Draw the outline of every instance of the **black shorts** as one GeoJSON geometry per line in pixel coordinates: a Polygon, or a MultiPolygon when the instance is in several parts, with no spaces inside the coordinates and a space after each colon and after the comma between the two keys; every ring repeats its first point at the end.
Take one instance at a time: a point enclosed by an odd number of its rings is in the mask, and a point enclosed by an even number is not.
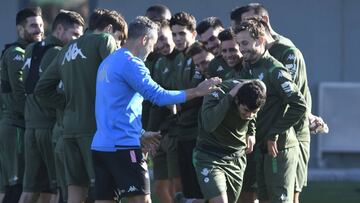
{"type": "Polygon", "coordinates": [[[193,165],[192,158],[193,160],[193,151],[196,145],[196,139],[188,141],[178,141],[178,156],[179,170],[182,184],[183,192],[184,196],[187,198],[191,198],[202,199],[203,197],[198,181],[195,169],[193,165]]]}
{"type": "Polygon", "coordinates": [[[124,150],[119,150],[115,152],[108,152],[92,151],[95,174],[95,200],[109,200],[120,199],[125,197],[150,194],[150,182],[147,164],[140,149],[128,149],[124,150]]]}

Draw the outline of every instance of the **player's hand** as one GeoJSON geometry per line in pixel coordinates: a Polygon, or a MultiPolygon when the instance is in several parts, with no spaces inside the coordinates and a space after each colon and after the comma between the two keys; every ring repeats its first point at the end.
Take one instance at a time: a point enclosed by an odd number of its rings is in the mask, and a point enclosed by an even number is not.
{"type": "Polygon", "coordinates": [[[153,156],[160,145],[160,141],[161,137],[160,131],[157,132],[147,131],[142,135],[141,140],[141,145],[144,153],[149,153],[153,156]]]}
{"type": "Polygon", "coordinates": [[[327,125],[323,120],[322,118],[311,114],[309,117],[309,122],[310,132],[313,134],[328,133],[329,131],[329,129],[327,125]]]}
{"type": "Polygon", "coordinates": [[[241,82],[239,83],[230,90],[229,94],[234,98],[238,92],[241,87],[243,86],[244,82],[241,82]]]}
{"type": "Polygon", "coordinates": [[[247,134],[246,139],[246,145],[247,143],[246,152],[245,150],[246,154],[251,154],[249,153],[253,152],[253,149],[256,142],[255,140],[255,136],[248,136],[247,134]]]}
{"type": "Polygon", "coordinates": [[[267,143],[268,154],[273,157],[276,157],[278,153],[277,144],[277,142],[272,140],[268,140],[267,143]]]}
{"type": "Polygon", "coordinates": [[[216,77],[212,77],[214,78],[206,79],[199,84],[198,85],[195,89],[196,91],[196,95],[199,97],[207,95],[219,89],[221,89],[216,85],[221,84],[222,80],[223,79],[216,77]]]}

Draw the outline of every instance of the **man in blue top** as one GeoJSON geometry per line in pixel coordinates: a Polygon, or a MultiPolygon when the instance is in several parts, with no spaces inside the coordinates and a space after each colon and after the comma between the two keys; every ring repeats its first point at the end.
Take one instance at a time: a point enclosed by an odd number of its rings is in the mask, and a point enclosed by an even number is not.
{"type": "Polygon", "coordinates": [[[197,87],[183,91],[168,91],[164,89],[151,79],[149,71],[145,66],[143,61],[152,50],[157,40],[157,34],[158,26],[146,17],[140,16],[134,22],[129,25],[128,34],[129,38],[123,47],[106,58],[99,67],[96,88],[96,113],[97,131],[92,141],[93,161],[95,172],[95,196],[96,202],[115,202],[114,198],[116,194],[121,198],[126,197],[129,203],[136,202],[151,202],[149,177],[146,163],[141,151],[140,136],[142,129],[141,122],[142,102],[144,98],[149,100],[157,105],[164,105],[181,103],[194,98],[204,96],[218,89],[216,85],[222,82],[220,78],[212,78],[200,83],[197,87]]]}

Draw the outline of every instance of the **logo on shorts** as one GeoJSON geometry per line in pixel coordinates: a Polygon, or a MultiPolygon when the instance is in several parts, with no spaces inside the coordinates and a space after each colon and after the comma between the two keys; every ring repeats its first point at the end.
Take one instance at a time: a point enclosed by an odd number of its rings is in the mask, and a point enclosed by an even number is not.
{"type": "Polygon", "coordinates": [[[207,176],[208,176],[209,172],[210,172],[208,168],[203,168],[201,172],[202,175],[207,176]]]}
{"type": "Polygon", "coordinates": [[[134,186],[130,186],[127,192],[134,192],[139,190],[134,186]]]}
{"type": "Polygon", "coordinates": [[[136,155],[134,150],[130,150],[130,155],[131,161],[132,163],[136,163],[137,162],[136,155]]]}
{"type": "Polygon", "coordinates": [[[205,177],[204,180],[205,183],[208,183],[209,182],[209,178],[207,177],[205,177]]]}

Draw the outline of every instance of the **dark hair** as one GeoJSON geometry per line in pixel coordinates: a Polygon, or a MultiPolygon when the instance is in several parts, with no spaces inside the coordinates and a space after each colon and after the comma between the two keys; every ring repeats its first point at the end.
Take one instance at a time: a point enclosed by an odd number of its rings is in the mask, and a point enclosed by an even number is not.
{"type": "Polygon", "coordinates": [[[157,4],[157,5],[150,6],[146,11],[145,16],[154,21],[156,21],[160,22],[164,20],[170,20],[171,16],[171,12],[170,9],[166,6],[161,4],[157,4]]]}
{"type": "Polygon", "coordinates": [[[160,28],[169,27],[170,29],[170,21],[168,20],[163,20],[159,22],[159,24],[160,28]]]}
{"type": "Polygon", "coordinates": [[[246,21],[244,21],[238,25],[235,26],[234,31],[236,35],[238,33],[245,30],[249,31],[250,35],[253,39],[258,39],[262,36],[264,36],[266,31],[264,26],[260,21],[252,19],[246,21]]]}
{"type": "Polygon", "coordinates": [[[219,33],[218,38],[221,42],[230,40],[234,40],[234,34],[232,29],[230,28],[228,28],[219,33]]]}
{"type": "Polygon", "coordinates": [[[179,12],[172,16],[172,17],[170,20],[170,25],[171,27],[175,25],[185,26],[189,31],[194,32],[196,27],[196,20],[194,16],[189,13],[183,12],[179,12]]]}
{"type": "Polygon", "coordinates": [[[74,24],[77,24],[81,26],[84,26],[85,23],[84,20],[80,14],[76,12],[72,11],[67,11],[61,10],[60,12],[55,18],[52,25],[52,30],[53,32],[60,23],[65,29],[67,29],[74,26],[74,24]]]}
{"type": "Polygon", "coordinates": [[[204,51],[206,51],[206,50],[201,42],[195,42],[187,49],[186,54],[188,57],[192,57],[204,51]]]}
{"type": "Polygon", "coordinates": [[[28,17],[32,17],[41,16],[42,18],[42,12],[40,7],[34,7],[32,8],[26,8],[19,11],[16,16],[16,25],[23,24],[25,24],[28,17]]]}
{"type": "Polygon", "coordinates": [[[265,104],[266,100],[266,87],[264,83],[262,81],[258,80],[251,80],[244,83],[241,87],[235,96],[239,104],[245,105],[250,110],[254,110],[258,108],[260,108],[265,104]]]}
{"type": "Polygon", "coordinates": [[[109,10],[108,9],[98,8],[96,9],[94,9],[94,10],[90,16],[89,19],[89,25],[88,29],[91,30],[95,30],[96,28],[96,24],[98,20],[104,13],[109,12],[109,10]]]}
{"type": "Polygon", "coordinates": [[[116,11],[114,10],[110,10],[112,11],[105,12],[100,16],[96,23],[95,29],[102,30],[107,26],[110,24],[111,24],[113,28],[113,32],[120,31],[121,33],[119,40],[123,43],[127,38],[127,24],[122,15],[116,11]]]}
{"type": "Polygon", "coordinates": [[[148,17],[144,16],[138,16],[134,21],[129,24],[129,32],[128,30],[129,39],[137,39],[142,36],[147,35],[148,35],[153,31],[157,32],[159,28],[158,24],[149,19],[148,17]]]}
{"type": "Polygon", "coordinates": [[[208,17],[199,22],[196,28],[197,34],[200,35],[207,31],[210,28],[216,29],[217,28],[223,28],[223,25],[221,21],[218,17],[208,17]]]}
{"type": "Polygon", "coordinates": [[[262,4],[258,3],[251,3],[245,6],[239,7],[238,7],[232,10],[230,14],[230,19],[236,22],[234,23],[236,24],[240,24],[242,20],[242,15],[245,13],[253,10],[254,12],[254,14],[262,16],[269,16],[268,12],[262,4]]]}

